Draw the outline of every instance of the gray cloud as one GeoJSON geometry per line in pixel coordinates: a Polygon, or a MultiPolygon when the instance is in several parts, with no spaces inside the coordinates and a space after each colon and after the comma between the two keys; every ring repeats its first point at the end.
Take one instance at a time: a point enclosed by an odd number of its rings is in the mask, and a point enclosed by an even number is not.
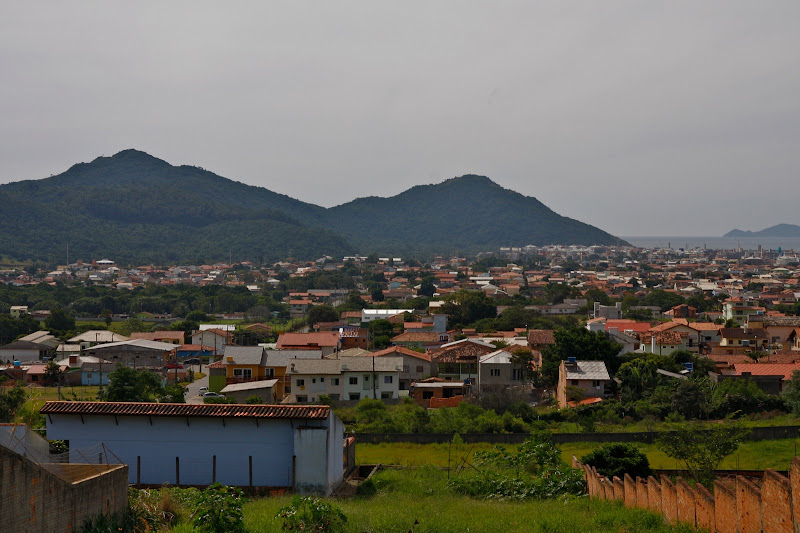
{"type": "Polygon", "coordinates": [[[181,2],[159,3],[3,3],[0,7],[0,112],[0,182],[46,177],[79,162],[134,146],[176,164],[194,164],[232,178],[330,207],[358,196],[395,194],[415,184],[436,182],[468,172],[488,175],[503,186],[540,199],[555,210],[620,235],[717,235],[735,227],[758,229],[780,222],[799,223],[793,193],[800,161],[800,45],[800,2],[709,1],[705,2],[429,2],[243,3],[181,2]]]}

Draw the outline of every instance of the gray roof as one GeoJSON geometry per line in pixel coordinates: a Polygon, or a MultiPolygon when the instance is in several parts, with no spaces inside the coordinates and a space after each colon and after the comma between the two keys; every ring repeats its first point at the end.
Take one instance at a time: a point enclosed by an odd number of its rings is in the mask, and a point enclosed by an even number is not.
{"type": "Polygon", "coordinates": [[[130,340],[125,336],[105,330],[89,330],[77,336],[73,337],[68,340],[69,343],[89,342],[108,343],[130,340]]]}
{"type": "Polygon", "coordinates": [[[322,359],[322,350],[266,350],[266,366],[273,367],[288,367],[291,362],[295,362],[297,360],[317,360],[322,359]]]}
{"type": "Polygon", "coordinates": [[[236,364],[257,365],[263,364],[266,360],[266,356],[264,348],[259,346],[237,346],[225,345],[222,361],[226,364],[232,363],[236,364]],[[232,362],[229,358],[233,358],[232,362]]]}
{"type": "Polygon", "coordinates": [[[341,373],[339,360],[321,359],[299,359],[291,361],[287,368],[287,374],[327,374],[336,375],[341,373]]]}
{"type": "Polygon", "coordinates": [[[0,345],[0,349],[6,350],[36,350],[41,351],[45,350],[48,351],[53,349],[53,347],[46,345],[24,340],[17,340],[17,341],[1,346],[0,345]]]}
{"type": "Polygon", "coordinates": [[[576,361],[576,368],[571,368],[565,363],[566,373],[566,379],[571,380],[611,380],[610,376],[604,361],[576,361]]]}
{"type": "Polygon", "coordinates": [[[172,351],[179,347],[174,344],[142,339],[136,339],[132,340],[127,340],[119,342],[105,343],[96,345],[89,350],[101,350],[111,348],[116,348],[124,346],[133,346],[158,351],[172,351]]]}
{"type": "Polygon", "coordinates": [[[278,380],[276,379],[271,379],[267,380],[263,380],[241,383],[231,384],[224,387],[220,392],[225,393],[272,388],[277,384],[278,380]]]}
{"type": "Polygon", "coordinates": [[[304,359],[292,360],[288,366],[288,373],[293,374],[340,374],[344,372],[397,372],[402,370],[403,365],[403,361],[402,357],[394,357],[385,356],[381,357],[350,357],[342,359],[318,359],[314,360],[304,359]]]}

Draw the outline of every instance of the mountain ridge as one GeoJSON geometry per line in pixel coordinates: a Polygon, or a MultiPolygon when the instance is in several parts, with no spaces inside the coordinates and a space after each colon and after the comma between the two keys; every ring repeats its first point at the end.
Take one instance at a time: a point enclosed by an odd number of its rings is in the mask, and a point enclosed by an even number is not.
{"type": "Polygon", "coordinates": [[[327,209],[271,190],[226,178],[197,166],[175,165],[139,150],[127,149],[111,156],[101,156],[88,163],[76,163],[57,176],[0,185],[1,222],[0,254],[27,259],[55,258],[68,242],[73,256],[112,255],[123,260],[180,261],[226,257],[235,250],[241,259],[277,259],[292,256],[302,259],[373,252],[442,252],[455,248],[466,251],[485,251],[501,246],[535,244],[626,244],[621,240],[592,226],[557,214],[538,200],[505,188],[485,176],[469,174],[426,185],[416,185],[392,197],[362,197],[327,209]]]}
{"type": "Polygon", "coordinates": [[[781,223],[755,232],[747,230],[734,229],[725,234],[723,237],[733,238],[750,237],[800,237],[800,225],[781,223]]]}

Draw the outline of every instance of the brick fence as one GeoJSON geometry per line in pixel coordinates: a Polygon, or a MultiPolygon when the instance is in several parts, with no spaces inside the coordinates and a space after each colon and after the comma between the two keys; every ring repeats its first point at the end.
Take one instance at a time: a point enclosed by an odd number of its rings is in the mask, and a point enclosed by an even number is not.
{"type": "Polygon", "coordinates": [[[647,479],[633,478],[626,474],[623,479],[616,477],[611,480],[597,473],[595,468],[581,463],[573,456],[573,466],[584,471],[590,498],[622,501],[628,507],[646,508],[662,515],[668,523],[684,523],[713,532],[726,533],[791,532],[800,531],[800,458],[796,457],[792,460],[788,478],[772,470],[765,470],[760,488],[740,475],[728,480],[716,481],[713,494],[700,485],[693,487],[678,476],[675,483],[662,474],[660,481],[651,476],[647,479]]]}

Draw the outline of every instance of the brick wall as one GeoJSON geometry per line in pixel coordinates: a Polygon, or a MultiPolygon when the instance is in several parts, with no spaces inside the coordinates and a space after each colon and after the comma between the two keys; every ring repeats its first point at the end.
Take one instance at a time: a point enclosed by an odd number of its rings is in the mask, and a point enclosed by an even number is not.
{"type": "Polygon", "coordinates": [[[760,487],[740,476],[728,480],[715,482],[713,494],[701,485],[692,486],[679,477],[674,483],[664,475],[660,481],[651,476],[647,479],[638,478],[634,480],[628,475],[610,480],[597,473],[596,469],[580,463],[577,459],[573,457],[573,465],[584,472],[590,497],[598,499],[614,499],[622,501],[628,507],[646,508],[662,515],[668,523],[683,523],[713,532],[724,533],[774,532],[781,533],[800,532],[800,458],[793,459],[788,478],[772,470],[764,471],[760,487]]]}
{"type": "Polygon", "coordinates": [[[0,498],[0,532],[71,532],[79,530],[85,519],[98,515],[119,512],[128,508],[128,467],[124,465],[110,465],[95,475],[74,481],[63,479],[23,456],[0,446],[0,494],[11,494],[6,498],[0,498]]]}

